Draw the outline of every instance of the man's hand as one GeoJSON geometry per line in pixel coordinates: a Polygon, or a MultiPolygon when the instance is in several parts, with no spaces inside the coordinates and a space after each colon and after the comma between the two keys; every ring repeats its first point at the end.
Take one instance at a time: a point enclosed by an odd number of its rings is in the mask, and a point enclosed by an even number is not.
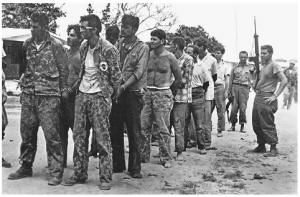
{"type": "Polygon", "coordinates": [[[224,99],[225,101],[228,97],[228,93],[227,89],[224,93],[224,99]]]}
{"type": "Polygon", "coordinates": [[[232,92],[230,91],[229,90],[227,94],[227,98],[228,98],[232,97],[232,92]]]}
{"type": "Polygon", "coordinates": [[[62,99],[66,99],[64,100],[68,99],[69,94],[67,90],[63,90],[61,94],[62,99]]]}
{"type": "Polygon", "coordinates": [[[119,86],[116,92],[113,97],[113,101],[117,103],[118,103],[118,100],[119,98],[125,90],[125,89],[124,85],[120,85],[122,86],[119,86]]]}
{"type": "Polygon", "coordinates": [[[270,104],[277,99],[276,95],[272,95],[271,97],[264,97],[267,104],[270,104]]]}

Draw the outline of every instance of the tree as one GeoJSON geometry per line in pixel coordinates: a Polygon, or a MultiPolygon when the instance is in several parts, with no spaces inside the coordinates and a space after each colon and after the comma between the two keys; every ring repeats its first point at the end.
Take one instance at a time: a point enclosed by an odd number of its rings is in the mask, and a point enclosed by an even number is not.
{"type": "Polygon", "coordinates": [[[63,3],[61,7],[55,7],[53,3],[3,3],[2,6],[2,27],[17,28],[30,28],[30,17],[33,12],[37,11],[41,12],[45,12],[48,15],[49,19],[49,30],[54,33],[56,32],[57,24],[56,25],[56,20],[61,17],[65,17],[66,13],[61,10],[61,9],[64,4],[63,3]]]}
{"type": "Polygon", "coordinates": [[[163,29],[167,31],[176,23],[177,18],[171,10],[171,5],[164,4],[142,3],[131,4],[127,3],[116,3],[112,8],[109,2],[106,7],[102,12],[102,22],[105,24],[116,25],[120,25],[123,14],[130,14],[139,17],[140,21],[140,26],[137,35],[154,29],[159,28],[163,29]]]}
{"type": "Polygon", "coordinates": [[[203,38],[207,40],[208,44],[208,51],[211,52],[215,46],[220,45],[224,46],[212,36],[212,37],[207,33],[203,27],[199,25],[196,27],[191,27],[183,25],[180,25],[178,29],[174,32],[176,33],[167,33],[167,42],[170,43],[173,39],[174,37],[179,36],[183,37],[185,40],[189,40],[193,41],[199,38],[203,38]]]}
{"type": "Polygon", "coordinates": [[[87,11],[89,15],[93,13],[94,11],[94,10],[90,2],[88,5],[87,11]]]}

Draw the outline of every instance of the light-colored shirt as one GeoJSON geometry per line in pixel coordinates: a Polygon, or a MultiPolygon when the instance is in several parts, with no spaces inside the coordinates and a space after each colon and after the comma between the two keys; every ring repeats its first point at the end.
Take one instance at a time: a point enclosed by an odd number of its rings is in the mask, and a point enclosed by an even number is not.
{"type": "Polygon", "coordinates": [[[97,79],[98,69],[100,68],[97,68],[94,62],[93,54],[95,49],[91,49],[89,46],[85,60],[85,70],[81,83],[79,87],[79,90],[84,93],[93,93],[100,92],[101,90],[99,87],[99,80],[97,79]]]}
{"type": "Polygon", "coordinates": [[[273,93],[276,91],[277,85],[279,81],[277,74],[278,73],[282,71],[282,69],[280,65],[275,63],[276,62],[271,61],[268,65],[262,66],[259,75],[259,80],[256,87],[256,90],[264,92],[269,92],[273,93]]]}
{"type": "Polygon", "coordinates": [[[217,72],[217,60],[209,53],[207,53],[205,57],[201,60],[198,57],[198,63],[200,63],[207,72],[209,76],[208,75],[209,81],[209,86],[206,93],[205,98],[207,100],[213,100],[214,98],[214,82],[212,76],[216,74],[217,72]]]}
{"type": "Polygon", "coordinates": [[[194,67],[193,72],[191,85],[192,87],[193,88],[201,86],[203,86],[203,84],[208,81],[209,81],[209,77],[207,72],[199,63],[195,63],[197,64],[194,64],[194,67]]]}
{"type": "Polygon", "coordinates": [[[178,89],[175,98],[175,102],[186,103],[191,103],[192,101],[192,89],[191,84],[192,80],[193,64],[193,58],[187,54],[183,52],[182,56],[178,59],[179,63],[179,67],[181,68],[182,80],[183,85],[184,83],[184,87],[180,89],[178,89]]]}
{"type": "Polygon", "coordinates": [[[232,79],[232,83],[240,84],[249,86],[250,88],[251,84],[251,81],[252,79],[250,70],[252,70],[252,66],[250,65],[241,66],[239,63],[238,65],[233,68],[231,74],[232,79]]]}
{"type": "Polygon", "coordinates": [[[225,86],[225,78],[226,76],[230,76],[231,70],[228,64],[226,63],[222,60],[218,63],[217,64],[217,81],[216,79],[215,84],[221,84],[225,86]]]}

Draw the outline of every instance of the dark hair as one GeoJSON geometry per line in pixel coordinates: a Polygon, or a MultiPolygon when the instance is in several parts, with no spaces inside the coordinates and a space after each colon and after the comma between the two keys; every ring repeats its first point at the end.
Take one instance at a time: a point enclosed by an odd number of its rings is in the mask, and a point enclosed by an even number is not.
{"type": "Polygon", "coordinates": [[[273,54],[273,47],[270,45],[263,45],[262,47],[261,45],[261,50],[264,49],[266,49],[269,53],[273,54]]]}
{"type": "Polygon", "coordinates": [[[166,35],[165,31],[164,31],[160,29],[156,29],[152,31],[150,35],[153,36],[158,37],[161,41],[162,39],[166,40],[166,35]]]}
{"type": "Polygon", "coordinates": [[[139,18],[135,16],[126,14],[122,17],[121,23],[124,25],[129,25],[136,29],[136,31],[139,27],[139,18]]]}
{"type": "Polygon", "coordinates": [[[187,47],[192,47],[193,49],[193,53],[197,55],[201,54],[200,53],[200,48],[198,46],[194,45],[191,45],[187,47]]]}
{"type": "Polygon", "coordinates": [[[200,48],[201,47],[203,47],[204,50],[206,50],[208,46],[208,42],[207,39],[206,39],[202,37],[199,38],[194,41],[194,44],[200,48]]]}
{"type": "Polygon", "coordinates": [[[191,38],[186,38],[185,41],[186,46],[187,46],[193,42],[191,38]]]}
{"type": "Polygon", "coordinates": [[[45,14],[47,13],[41,12],[33,12],[30,18],[32,21],[36,23],[36,22],[42,27],[48,29],[49,21],[49,19],[47,15],[45,14]]]}
{"type": "Polygon", "coordinates": [[[241,51],[240,50],[239,55],[242,54],[247,54],[248,57],[248,52],[246,51],[241,51]]]}
{"type": "Polygon", "coordinates": [[[68,35],[73,28],[74,30],[76,35],[78,39],[82,39],[82,36],[80,32],[80,26],[77,24],[70,24],[72,25],[68,25],[67,31],[68,35]]]}
{"type": "Polygon", "coordinates": [[[102,28],[101,22],[100,18],[96,15],[95,14],[91,14],[89,15],[81,16],[80,18],[80,22],[82,22],[87,21],[89,26],[92,27],[93,27],[97,29],[97,35],[101,32],[102,28]]]}
{"type": "Polygon", "coordinates": [[[222,45],[218,45],[214,47],[214,52],[219,51],[223,54],[225,53],[225,49],[222,45]]]}
{"type": "Polygon", "coordinates": [[[180,50],[183,50],[185,46],[185,40],[181,37],[175,37],[172,42],[173,43],[178,46],[180,50]]]}
{"type": "Polygon", "coordinates": [[[106,30],[106,38],[109,37],[114,39],[118,39],[120,32],[120,31],[117,25],[112,25],[114,26],[109,26],[106,30]]]}

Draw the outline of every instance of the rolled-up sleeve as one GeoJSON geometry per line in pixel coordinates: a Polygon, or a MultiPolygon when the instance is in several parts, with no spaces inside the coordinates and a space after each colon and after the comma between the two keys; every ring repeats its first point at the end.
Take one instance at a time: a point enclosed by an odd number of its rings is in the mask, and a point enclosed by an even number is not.
{"type": "Polygon", "coordinates": [[[144,43],[139,51],[138,56],[138,61],[134,71],[133,70],[133,74],[138,82],[139,79],[140,80],[144,72],[146,71],[149,57],[149,47],[145,44],[144,43]]]}
{"type": "Polygon", "coordinates": [[[115,90],[120,84],[121,82],[121,75],[119,59],[119,53],[117,49],[113,47],[113,48],[108,49],[105,53],[105,58],[107,62],[110,74],[110,83],[115,90]]]}

